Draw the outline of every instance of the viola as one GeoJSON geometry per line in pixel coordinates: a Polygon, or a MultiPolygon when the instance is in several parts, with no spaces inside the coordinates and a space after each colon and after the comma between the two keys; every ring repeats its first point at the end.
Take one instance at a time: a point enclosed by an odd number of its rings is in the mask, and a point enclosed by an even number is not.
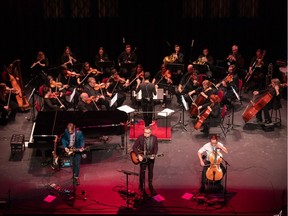
{"type": "Polygon", "coordinates": [[[169,70],[164,71],[166,72],[162,72],[162,75],[166,80],[171,79],[172,76],[169,70]]]}
{"type": "Polygon", "coordinates": [[[223,176],[223,172],[221,168],[220,164],[222,160],[222,155],[221,153],[217,151],[217,149],[215,150],[209,154],[210,167],[207,169],[206,174],[206,178],[212,181],[217,181],[221,180],[223,176]]]}

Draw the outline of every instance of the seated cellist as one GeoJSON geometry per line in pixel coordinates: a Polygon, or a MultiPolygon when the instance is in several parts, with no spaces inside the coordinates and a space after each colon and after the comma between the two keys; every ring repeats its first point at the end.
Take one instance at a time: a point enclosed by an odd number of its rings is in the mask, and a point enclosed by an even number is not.
{"type": "MultiPolygon", "coordinates": [[[[215,170],[215,175],[220,175],[218,176],[223,177],[212,185],[218,186],[219,192],[224,189],[223,188],[222,183],[221,181],[226,172],[226,170],[223,164],[221,162],[218,166],[217,164],[214,171],[214,168],[210,166],[214,164],[214,160],[220,162],[219,158],[221,155],[221,149],[224,153],[228,153],[227,149],[222,143],[218,141],[218,137],[215,135],[210,136],[210,141],[205,144],[198,150],[197,154],[200,161],[200,165],[203,167],[202,171],[201,186],[199,191],[200,193],[204,193],[206,189],[205,186],[207,180],[211,180],[210,177],[210,171],[214,172],[215,170]]],[[[217,176],[215,176],[216,180],[217,176]]],[[[212,179],[213,181],[213,176],[212,179]]]]}
{"type": "MultiPolygon", "coordinates": [[[[210,127],[215,127],[219,125],[221,121],[221,110],[220,101],[218,95],[212,94],[211,94],[209,98],[210,98],[210,102],[204,104],[198,107],[199,111],[200,114],[198,116],[196,120],[196,126],[199,120],[202,125],[203,129],[199,131],[203,132],[205,137],[209,136],[209,133],[210,127]]],[[[197,128],[198,127],[194,128],[197,129],[197,128]]]]}

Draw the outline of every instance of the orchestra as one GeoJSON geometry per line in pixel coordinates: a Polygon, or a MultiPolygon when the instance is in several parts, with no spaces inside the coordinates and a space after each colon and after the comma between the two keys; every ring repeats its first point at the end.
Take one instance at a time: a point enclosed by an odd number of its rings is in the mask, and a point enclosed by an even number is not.
{"type": "MultiPolygon", "coordinates": [[[[45,90],[42,96],[45,102],[43,110],[60,110],[64,111],[75,110],[94,110],[94,111],[115,109],[123,105],[127,104],[127,96],[131,98],[132,106],[138,105],[141,100],[141,92],[136,94],[136,88],[137,84],[144,83],[144,75],[146,71],[141,63],[137,63],[138,60],[135,46],[133,50],[131,44],[125,44],[125,50],[116,58],[117,65],[110,64],[113,60],[109,58],[103,47],[100,47],[95,57],[95,64],[91,65],[87,60],[83,63],[79,62],[69,46],[65,47],[61,60],[61,64],[58,71],[49,72],[48,60],[43,51],[39,51],[36,58],[30,67],[33,70],[41,67],[45,68],[45,75],[43,82],[37,83],[37,90],[44,86],[45,90]],[[116,103],[111,106],[110,102],[114,97],[117,98],[116,103]],[[103,69],[100,64],[104,62],[108,68],[103,69]],[[82,65],[80,69],[76,67],[78,64],[82,65]]],[[[199,71],[197,65],[209,65],[209,70],[214,68],[214,56],[212,57],[207,47],[202,48],[202,53],[197,60],[187,64],[186,71],[181,71],[181,73],[175,73],[174,68],[170,69],[173,64],[185,63],[184,56],[180,51],[180,46],[176,44],[172,54],[165,57],[158,71],[150,72],[150,82],[155,85],[156,90],[156,94],[152,99],[160,102],[163,108],[169,107],[167,100],[169,94],[171,98],[175,95],[179,107],[183,107],[183,98],[188,107],[187,114],[194,119],[199,115],[201,106],[210,101],[210,95],[223,92],[219,103],[228,107],[235,98],[239,98],[239,73],[237,70],[244,67],[245,62],[236,45],[232,45],[232,52],[224,58],[228,65],[224,77],[209,77],[199,71]],[[179,82],[174,83],[176,76],[180,76],[179,82]],[[163,90],[163,97],[157,94],[163,90]]],[[[16,60],[2,72],[1,77],[3,83],[13,90],[11,97],[17,98],[18,106],[23,108],[26,103],[30,109],[30,104],[25,100],[24,89],[21,84],[22,79],[19,75],[19,70],[17,67],[18,60],[16,60]]],[[[262,79],[257,78],[258,70],[267,71],[266,65],[264,61],[266,50],[257,49],[256,54],[247,68],[247,73],[243,81],[247,83],[251,80],[259,86],[263,86],[255,90],[261,90],[265,84],[262,79]]],[[[155,106],[160,103],[154,103],[155,106]]]]}

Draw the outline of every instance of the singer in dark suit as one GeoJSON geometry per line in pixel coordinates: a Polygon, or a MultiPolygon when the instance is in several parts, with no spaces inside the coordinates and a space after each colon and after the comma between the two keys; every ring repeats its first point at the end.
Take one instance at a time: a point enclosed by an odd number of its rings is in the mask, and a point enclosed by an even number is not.
{"type": "Polygon", "coordinates": [[[140,162],[139,188],[140,192],[144,195],[146,194],[145,187],[145,175],[146,169],[148,166],[148,171],[149,189],[151,193],[152,196],[158,195],[157,194],[153,187],[153,171],[155,159],[156,154],[157,156],[158,148],[158,138],[154,135],[152,135],[152,131],[150,127],[145,127],[144,130],[144,134],[140,135],[136,140],[132,148],[135,153],[136,153],[137,157],[140,162]]]}

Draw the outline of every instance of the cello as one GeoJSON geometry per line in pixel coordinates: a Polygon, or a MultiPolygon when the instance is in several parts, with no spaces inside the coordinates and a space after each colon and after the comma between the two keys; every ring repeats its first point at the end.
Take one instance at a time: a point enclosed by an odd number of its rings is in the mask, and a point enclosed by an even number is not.
{"type": "Polygon", "coordinates": [[[214,151],[209,154],[210,167],[207,169],[206,174],[206,178],[209,180],[213,181],[217,181],[221,180],[223,176],[223,172],[221,168],[220,164],[222,160],[222,154],[215,149],[214,151]]]}
{"type": "Polygon", "coordinates": [[[212,111],[211,107],[209,106],[208,106],[203,113],[199,116],[197,121],[194,126],[195,129],[197,130],[201,127],[203,123],[208,117],[212,111]]]}
{"type": "Polygon", "coordinates": [[[16,60],[11,64],[13,64],[11,72],[9,74],[11,84],[14,90],[18,92],[19,93],[15,95],[19,107],[21,111],[29,111],[31,107],[24,93],[23,88],[23,83],[20,68],[20,60],[16,60]],[[12,74],[18,74],[19,77],[16,77],[12,74]],[[17,65],[14,64],[18,63],[17,64],[17,65]],[[15,69],[15,73],[14,71],[15,69]]]}

